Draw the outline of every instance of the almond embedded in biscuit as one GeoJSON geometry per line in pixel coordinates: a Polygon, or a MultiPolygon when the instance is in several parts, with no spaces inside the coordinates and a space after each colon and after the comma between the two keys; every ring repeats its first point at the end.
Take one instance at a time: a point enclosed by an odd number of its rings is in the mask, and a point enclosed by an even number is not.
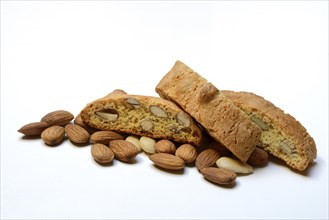
{"type": "Polygon", "coordinates": [[[188,114],[185,113],[179,106],[172,102],[158,97],[135,95],[131,95],[123,93],[114,92],[89,104],[81,111],[81,117],[84,123],[91,127],[102,130],[114,131],[141,136],[145,136],[157,139],[169,139],[181,143],[189,143],[197,146],[201,143],[202,135],[201,129],[199,127],[188,114]]]}
{"type": "Polygon", "coordinates": [[[263,130],[262,133],[259,144],[265,151],[286,162],[291,167],[300,171],[304,170],[316,159],[317,153],[316,145],[313,138],[309,134],[304,126],[292,116],[262,97],[253,93],[247,92],[242,92],[226,91],[226,90],[222,93],[231,100],[243,111],[263,130]]]}
{"type": "Polygon", "coordinates": [[[242,161],[246,162],[259,141],[261,133],[261,129],[242,111],[238,107],[213,85],[196,72],[180,61],[177,61],[170,71],[163,77],[156,87],[156,91],[161,97],[175,102],[187,113],[195,119],[198,123],[202,125],[215,140],[222,143],[226,147],[238,158],[242,161]]]}

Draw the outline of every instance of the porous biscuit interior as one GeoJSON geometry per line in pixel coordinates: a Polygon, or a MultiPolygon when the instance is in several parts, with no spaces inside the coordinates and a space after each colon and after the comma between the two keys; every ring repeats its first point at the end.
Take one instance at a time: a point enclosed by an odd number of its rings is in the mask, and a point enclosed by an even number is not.
{"type": "Polygon", "coordinates": [[[104,99],[88,105],[82,112],[82,116],[86,124],[101,130],[115,130],[139,135],[148,136],[155,138],[165,138],[175,140],[179,142],[190,143],[197,145],[200,143],[201,137],[201,132],[189,116],[174,104],[168,101],[153,97],[152,98],[140,96],[126,95],[115,99],[104,99]]]}
{"type": "Polygon", "coordinates": [[[175,65],[172,68],[160,81],[156,87],[156,92],[163,98],[173,101],[179,105],[199,123],[203,126],[206,131],[216,140],[227,147],[237,158],[244,162],[246,162],[259,140],[261,132],[258,126],[251,122],[250,118],[242,111],[230,100],[225,97],[219,90],[204,78],[192,69],[180,61],[176,61],[175,65]]]}
{"type": "Polygon", "coordinates": [[[308,165],[308,161],[304,161],[306,156],[304,151],[296,147],[293,140],[287,135],[278,127],[272,124],[271,124],[270,120],[265,117],[256,116],[255,114],[249,113],[252,118],[256,117],[261,119],[264,123],[264,124],[268,124],[268,128],[262,131],[260,142],[261,140],[260,146],[273,155],[285,161],[287,164],[296,169],[302,170],[308,165]]]}
{"type": "Polygon", "coordinates": [[[306,169],[310,162],[312,162],[316,157],[316,147],[313,138],[309,135],[304,127],[294,118],[290,115],[283,112],[283,111],[261,97],[251,93],[241,92],[223,91],[226,96],[234,101],[234,103],[242,109],[262,130],[260,141],[260,146],[270,153],[286,162],[287,164],[295,169],[302,171],[306,169]]]}

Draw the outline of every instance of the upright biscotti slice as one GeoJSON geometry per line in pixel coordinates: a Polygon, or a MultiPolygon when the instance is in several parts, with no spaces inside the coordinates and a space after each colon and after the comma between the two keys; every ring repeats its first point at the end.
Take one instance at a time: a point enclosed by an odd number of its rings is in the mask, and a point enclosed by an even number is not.
{"type": "Polygon", "coordinates": [[[230,99],[240,108],[263,130],[260,144],[267,152],[283,160],[291,167],[301,171],[305,170],[308,166],[316,157],[317,152],[315,143],[312,137],[308,133],[301,123],[297,121],[294,117],[286,113],[272,103],[266,100],[262,97],[252,93],[244,92],[222,91],[224,95],[230,99]]]}
{"type": "Polygon", "coordinates": [[[164,99],[155,97],[135,95],[130,95],[121,90],[115,90],[114,92],[87,105],[81,112],[81,117],[84,123],[100,130],[109,130],[118,131],[126,133],[147,136],[154,138],[171,139],[183,143],[189,143],[196,146],[200,144],[202,136],[200,128],[195,123],[192,118],[174,103],[164,99]]]}
{"type": "Polygon", "coordinates": [[[170,71],[162,78],[156,88],[156,92],[162,97],[175,102],[178,104],[198,122],[204,127],[211,136],[225,146],[238,158],[245,163],[259,141],[261,130],[257,125],[255,125],[245,113],[235,106],[233,102],[225,97],[219,90],[193,70],[180,61],[177,61],[170,71]]]}

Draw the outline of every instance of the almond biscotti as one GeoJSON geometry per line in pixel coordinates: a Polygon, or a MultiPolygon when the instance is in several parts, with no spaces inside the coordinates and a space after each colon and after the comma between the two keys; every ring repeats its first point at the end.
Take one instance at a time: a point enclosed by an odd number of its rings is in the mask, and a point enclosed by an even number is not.
{"type": "Polygon", "coordinates": [[[178,104],[198,122],[204,127],[211,136],[225,146],[238,158],[245,163],[259,141],[261,133],[261,129],[251,121],[249,117],[245,113],[235,106],[233,102],[225,97],[218,89],[197,73],[180,61],[177,61],[170,71],[164,76],[156,87],[156,91],[161,97],[175,102],[178,104]]]}
{"type": "Polygon", "coordinates": [[[106,96],[87,105],[81,112],[81,117],[84,123],[94,128],[101,130],[112,130],[126,133],[152,137],[152,138],[171,139],[178,142],[185,143],[189,143],[197,146],[200,144],[202,137],[200,128],[195,123],[191,117],[175,104],[167,100],[160,98],[147,96],[133,95],[129,95],[121,90],[115,90],[115,91],[106,96]]]}
{"type": "Polygon", "coordinates": [[[259,96],[248,92],[244,92],[222,91],[226,97],[230,99],[240,108],[263,130],[260,144],[266,151],[284,161],[293,168],[301,171],[305,170],[308,166],[316,157],[317,152],[315,143],[312,137],[308,133],[301,123],[297,121],[294,117],[288,114],[270,102],[259,96]]]}

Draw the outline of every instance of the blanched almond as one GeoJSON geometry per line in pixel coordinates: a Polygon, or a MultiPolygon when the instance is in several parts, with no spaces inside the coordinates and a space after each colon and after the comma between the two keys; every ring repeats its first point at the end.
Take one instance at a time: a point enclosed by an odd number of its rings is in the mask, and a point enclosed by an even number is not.
{"type": "Polygon", "coordinates": [[[149,137],[144,137],[144,136],[140,138],[140,145],[144,152],[145,151],[147,153],[152,154],[156,153],[156,151],[155,147],[156,141],[153,139],[149,137]]]}
{"type": "Polygon", "coordinates": [[[142,151],[142,149],[140,145],[140,138],[137,136],[133,135],[129,135],[125,140],[135,145],[135,147],[139,150],[137,151],[142,151]]]}
{"type": "Polygon", "coordinates": [[[248,164],[241,162],[243,161],[233,159],[228,157],[221,157],[216,161],[216,165],[220,168],[224,168],[232,171],[236,173],[238,173],[249,174],[253,172],[253,168],[248,164]]]}

